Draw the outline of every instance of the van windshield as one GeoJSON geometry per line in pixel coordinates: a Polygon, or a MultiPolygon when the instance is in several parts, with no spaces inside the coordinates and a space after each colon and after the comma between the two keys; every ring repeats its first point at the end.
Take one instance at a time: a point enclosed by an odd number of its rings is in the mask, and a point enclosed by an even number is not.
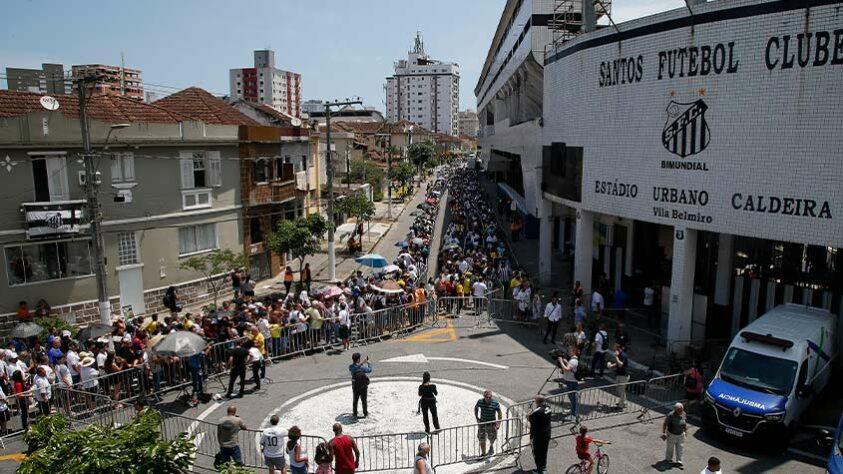
{"type": "Polygon", "coordinates": [[[737,348],[731,348],[726,355],[720,371],[721,378],[731,383],[758,391],[787,396],[792,389],[797,370],[797,362],[755,353],[737,348]]]}

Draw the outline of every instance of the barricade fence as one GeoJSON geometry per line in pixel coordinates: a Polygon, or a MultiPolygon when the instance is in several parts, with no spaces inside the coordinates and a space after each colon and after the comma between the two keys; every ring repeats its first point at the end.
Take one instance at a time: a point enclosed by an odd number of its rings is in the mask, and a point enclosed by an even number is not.
{"type": "MultiPolygon", "coordinates": [[[[161,435],[163,440],[170,441],[176,439],[180,433],[186,433],[194,438],[194,443],[197,447],[196,456],[196,464],[203,467],[211,467],[220,448],[218,433],[218,424],[199,420],[171,413],[163,413],[161,427],[161,435]]],[[[241,452],[243,465],[250,468],[265,468],[263,453],[260,444],[261,430],[247,429],[239,432],[237,442],[241,452]]],[[[303,435],[299,441],[303,449],[312,457],[319,443],[327,442],[323,437],[303,435]]],[[[280,445],[286,445],[286,437],[275,441],[280,445]]],[[[315,463],[310,462],[311,473],[316,468],[315,463]]],[[[286,457],[286,446],[284,446],[284,452],[286,457]]]]}
{"type": "Polygon", "coordinates": [[[427,434],[414,432],[412,433],[390,434],[363,436],[355,436],[354,439],[360,451],[360,463],[356,472],[373,472],[387,470],[404,470],[413,469],[414,458],[417,451],[418,444],[427,439],[427,434]]]}
{"type": "Polygon", "coordinates": [[[441,466],[480,460],[484,452],[481,443],[485,445],[485,454],[489,454],[489,449],[494,448],[493,457],[505,455],[520,451],[523,428],[521,419],[515,418],[507,418],[501,420],[442,429],[429,435],[428,443],[431,447],[431,463],[434,468],[441,466]],[[517,433],[518,437],[511,434],[517,433]]]}

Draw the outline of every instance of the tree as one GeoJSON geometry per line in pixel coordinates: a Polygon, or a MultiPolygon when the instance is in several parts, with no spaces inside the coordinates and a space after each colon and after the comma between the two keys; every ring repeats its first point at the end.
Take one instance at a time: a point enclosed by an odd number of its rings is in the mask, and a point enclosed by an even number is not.
{"type": "Polygon", "coordinates": [[[436,155],[436,148],[434,143],[430,141],[426,141],[424,142],[414,143],[409,146],[408,151],[408,155],[411,161],[419,170],[430,160],[436,155]]]}
{"type": "Polygon", "coordinates": [[[353,194],[335,202],[335,211],[346,215],[355,218],[358,225],[363,221],[369,221],[375,214],[375,206],[361,189],[353,194]]]}
{"type": "Polygon", "coordinates": [[[392,167],[388,172],[390,181],[403,185],[408,184],[413,178],[415,174],[415,170],[412,165],[406,162],[404,162],[392,167]]]}
{"type": "Polygon", "coordinates": [[[291,220],[284,220],[279,222],[274,230],[267,235],[266,240],[267,248],[278,255],[291,254],[293,258],[299,260],[299,271],[303,268],[305,257],[313,255],[319,251],[322,237],[327,231],[329,223],[321,214],[311,214],[291,220]]]}
{"type": "Polygon", "coordinates": [[[42,435],[26,437],[31,451],[16,471],[21,474],[31,474],[69,472],[76,474],[99,474],[104,473],[145,474],[155,472],[180,474],[187,473],[196,450],[193,440],[185,433],[181,433],[171,440],[162,440],[159,428],[161,417],[156,410],[146,410],[140,414],[129,424],[118,428],[93,424],[81,430],[55,430],[54,425],[69,426],[69,421],[55,421],[65,417],[59,414],[40,418],[31,429],[35,429],[42,435]]]}
{"type": "Polygon", "coordinates": [[[215,250],[209,253],[191,257],[181,263],[179,268],[201,273],[207,281],[213,294],[214,307],[217,307],[218,294],[226,283],[226,279],[216,278],[221,274],[233,271],[246,265],[247,259],[243,253],[236,253],[229,249],[215,250]]]}

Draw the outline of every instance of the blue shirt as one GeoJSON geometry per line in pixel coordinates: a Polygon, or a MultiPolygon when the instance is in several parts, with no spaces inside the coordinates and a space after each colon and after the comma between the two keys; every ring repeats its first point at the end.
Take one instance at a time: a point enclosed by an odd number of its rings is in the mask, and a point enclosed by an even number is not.
{"type": "Polygon", "coordinates": [[[63,353],[60,348],[58,348],[52,347],[48,352],[48,357],[51,364],[55,366],[57,363],[58,358],[62,356],[64,354],[63,353]]]}
{"type": "Polygon", "coordinates": [[[367,374],[372,372],[372,368],[371,364],[362,364],[352,363],[349,367],[349,371],[352,376],[357,372],[360,371],[367,374]]]}

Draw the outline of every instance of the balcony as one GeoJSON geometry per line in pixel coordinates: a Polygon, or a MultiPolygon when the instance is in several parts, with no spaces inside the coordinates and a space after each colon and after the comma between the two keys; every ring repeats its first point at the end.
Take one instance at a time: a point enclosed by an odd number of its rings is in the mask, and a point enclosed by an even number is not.
{"type": "Polygon", "coordinates": [[[24,216],[24,220],[27,238],[37,238],[79,234],[81,225],[84,220],[84,212],[85,200],[68,200],[66,201],[37,202],[21,203],[21,211],[24,216]]]}
{"type": "Polygon", "coordinates": [[[253,183],[249,193],[249,205],[257,205],[282,203],[290,200],[296,198],[296,174],[294,171],[294,165],[289,163],[278,163],[275,169],[276,174],[274,178],[266,181],[253,183]]]}

